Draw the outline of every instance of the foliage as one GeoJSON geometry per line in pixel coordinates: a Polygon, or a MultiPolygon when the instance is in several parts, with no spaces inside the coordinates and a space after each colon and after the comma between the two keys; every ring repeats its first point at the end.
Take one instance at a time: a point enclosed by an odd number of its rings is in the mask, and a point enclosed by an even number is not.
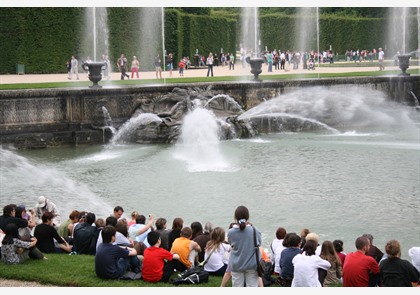
{"type": "MultiPolygon", "coordinates": [[[[86,25],[85,8],[81,7],[5,7],[0,10],[0,74],[15,73],[18,64],[24,64],[26,73],[36,74],[51,73],[66,73],[66,63],[73,53],[81,62],[88,55],[83,51],[83,36],[90,28],[86,25]]],[[[197,48],[199,53],[207,56],[209,52],[218,53],[222,47],[225,53],[239,51],[240,23],[241,8],[235,7],[207,8],[189,7],[185,8],[165,8],[165,48],[167,53],[172,52],[174,56],[174,66],[182,56],[189,56],[192,60],[197,48]]],[[[388,18],[388,8],[325,7],[320,9],[320,26],[319,45],[320,50],[328,49],[331,45],[333,50],[342,54],[348,49],[371,49],[385,46],[388,18]]],[[[140,27],[139,7],[108,7],[109,45],[109,55],[113,71],[117,70],[116,61],[123,52],[129,60],[134,55],[139,56],[141,42],[147,42],[147,40],[139,40],[141,30],[150,30],[148,26],[140,27]]],[[[260,8],[261,43],[271,49],[296,50],[299,34],[296,23],[299,18],[296,7],[274,7],[272,8],[260,8]]],[[[408,40],[412,40],[408,52],[417,48],[418,33],[417,18],[411,14],[408,18],[410,30],[408,40]]],[[[312,38],[310,47],[305,50],[315,49],[316,38],[312,38]]],[[[385,54],[394,55],[393,50],[385,50],[385,54]]],[[[152,68],[152,61],[144,62],[141,66],[146,64],[152,68]]],[[[160,48],[156,48],[157,52],[162,52],[160,48]]]]}

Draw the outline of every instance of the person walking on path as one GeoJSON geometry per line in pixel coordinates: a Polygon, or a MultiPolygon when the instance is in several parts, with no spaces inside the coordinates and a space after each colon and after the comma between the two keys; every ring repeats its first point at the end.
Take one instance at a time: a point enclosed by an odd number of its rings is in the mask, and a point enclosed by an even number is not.
{"type": "Polygon", "coordinates": [[[383,62],[384,64],[384,54],[385,54],[383,50],[381,49],[383,48],[379,48],[378,59],[380,71],[384,70],[384,67],[385,69],[383,62]]]}
{"type": "Polygon", "coordinates": [[[213,64],[214,58],[213,60],[213,55],[210,51],[208,58],[207,59],[207,63],[208,69],[207,76],[208,78],[211,71],[211,75],[213,78],[213,64]]]}
{"type": "Polygon", "coordinates": [[[75,74],[77,78],[77,80],[79,80],[78,65],[78,60],[76,59],[74,55],[72,55],[71,60],[71,68],[70,75],[69,79],[72,80],[73,76],[73,74],[75,74]]]}
{"type": "Polygon", "coordinates": [[[162,74],[161,61],[159,54],[157,54],[154,61],[155,68],[156,74],[156,79],[160,79],[162,78],[162,74]]]}
{"type": "Polygon", "coordinates": [[[133,56],[133,59],[131,65],[131,78],[133,78],[134,74],[135,72],[138,80],[139,77],[139,61],[136,56],[133,56]]]}
{"type": "Polygon", "coordinates": [[[121,54],[121,55],[117,62],[118,67],[121,73],[121,80],[125,80],[124,79],[126,76],[129,80],[130,76],[126,73],[127,69],[127,59],[124,54],[121,54]]]}

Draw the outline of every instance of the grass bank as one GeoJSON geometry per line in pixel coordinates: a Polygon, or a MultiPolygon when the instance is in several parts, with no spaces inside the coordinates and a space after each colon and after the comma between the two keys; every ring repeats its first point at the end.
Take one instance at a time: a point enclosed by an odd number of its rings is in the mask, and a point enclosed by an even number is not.
{"type": "MultiPolygon", "coordinates": [[[[131,281],[125,280],[104,280],[97,277],[95,273],[94,262],[94,256],[86,255],[48,254],[47,253],[48,260],[35,260],[29,259],[24,264],[14,265],[7,265],[0,261],[0,278],[24,281],[33,281],[45,285],[51,285],[65,287],[175,287],[170,283],[149,283],[142,280],[135,280],[131,281]]],[[[209,282],[199,285],[205,287],[219,287],[221,283],[221,277],[210,277],[209,282]]],[[[180,285],[180,287],[188,287],[192,285],[180,285]]]]}

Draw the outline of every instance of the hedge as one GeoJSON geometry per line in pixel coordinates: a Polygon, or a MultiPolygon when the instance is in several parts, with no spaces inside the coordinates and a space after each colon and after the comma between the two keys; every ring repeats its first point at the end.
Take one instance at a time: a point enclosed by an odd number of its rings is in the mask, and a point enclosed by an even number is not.
{"type": "MultiPolygon", "coordinates": [[[[67,60],[74,54],[81,62],[89,56],[93,59],[93,37],[89,35],[92,25],[86,15],[89,9],[80,7],[47,7],[23,8],[6,7],[0,9],[0,74],[15,73],[17,64],[24,64],[26,73],[42,74],[47,73],[65,73],[67,60]]],[[[238,51],[241,40],[240,15],[226,16],[222,14],[198,15],[189,14],[176,9],[166,8],[164,12],[165,30],[165,48],[167,53],[173,53],[175,67],[180,58],[188,55],[192,61],[196,50],[205,57],[211,52],[219,54],[222,47],[225,53],[238,51]]],[[[125,54],[130,64],[133,55],[139,57],[141,70],[154,70],[153,61],[156,54],[163,55],[162,40],[162,8],[113,7],[105,9],[108,26],[108,49],[100,48],[96,54],[97,60],[107,49],[114,71],[117,71],[116,62],[121,53],[125,54]]],[[[334,15],[321,15],[319,19],[320,35],[319,34],[320,50],[329,49],[330,44],[334,51],[342,54],[348,49],[369,49],[383,47],[390,58],[397,50],[393,44],[386,44],[388,28],[386,19],[376,18],[345,17],[334,15]]],[[[296,31],[298,27],[299,16],[280,13],[260,15],[261,48],[289,50],[297,50],[299,35],[296,31]]],[[[418,33],[417,18],[413,15],[408,20],[410,25],[407,52],[415,50],[418,46],[418,33]]],[[[305,50],[315,49],[316,37],[312,36],[311,42],[305,50]]],[[[308,18],[304,20],[311,26],[315,23],[308,18]]],[[[313,31],[313,27],[307,27],[313,31]]]]}

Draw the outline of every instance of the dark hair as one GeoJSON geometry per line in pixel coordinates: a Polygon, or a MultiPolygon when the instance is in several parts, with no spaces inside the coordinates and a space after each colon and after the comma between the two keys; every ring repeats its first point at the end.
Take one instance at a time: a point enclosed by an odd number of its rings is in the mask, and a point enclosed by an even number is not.
{"type": "Polygon", "coordinates": [[[102,230],[101,233],[103,241],[103,243],[110,243],[112,241],[112,237],[115,236],[116,232],[116,228],[110,225],[106,225],[102,230]]]}
{"type": "Polygon", "coordinates": [[[284,239],[287,233],[285,228],[281,227],[279,227],[276,231],[276,238],[279,239],[284,239]]]}
{"type": "Polygon", "coordinates": [[[238,222],[240,229],[243,230],[245,229],[247,223],[246,223],[249,219],[249,210],[244,206],[238,206],[235,211],[234,215],[234,219],[238,222]]]}
{"type": "Polygon", "coordinates": [[[123,208],[121,206],[117,206],[114,208],[114,212],[116,212],[120,211],[124,212],[123,208]]]}
{"type": "Polygon", "coordinates": [[[385,250],[387,254],[387,258],[390,259],[392,259],[397,258],[401,256],[401,248],[400,243],[396,240],[389,240],[385,246],[385,250]]]}
{"type": "Polygon", "coordinates": [[[3,207],[3,215],[6,216],[11,216],[12,211],[15,209],[15,206],[14,206],[10,204],[11,205],[7,205],[3,207]]]}
{"type": "Polygon", "coordinates": [[[15,210],[15,217],[18,218],[22,219],[22,217],[23,209],[20,207],[16,207],[15,210]]]}
{"type": "Polygon", "coordinates": [[[339,253],[343,251],[343,241],[339,240],[334,240],[333,243],[335,249],[337,253],[339,253]]]}
{"type": "Polygon", "coordinates": [[[111,216],[107,217],[105,221],[106,225],[110,225],[115,227],[116,226],[118,221],[116,217],[114,216],[111,216]]]}
{"type": "Polygon", "coordinates": [[[146,217],[143,215],[138,215],[135,220],[136,220],[136,224],[145,224],[146,220],[146,217]]]}
{"type": "Polygon", "coordinates": [[[198,236],[202,234],[203,234],[203,227],[201,223],[197,221],[196,221],[192,223],[191,222],[192,235],[192,239],[193,239],[198,236]]]}
{"type": "Polygon", "coordinates": [[[369,244],[370,243],[368,238],[366,237],[360,236],[362,237],[358,237],[355,242],[356,249],[361,250],[364,246],[368,246],[369,244]]]}
{"type": "Polygon", "coordinates": [[[172,229],[180,229],[178,230],[182,229],[183,225],[184,222],[182,218],[175,218],[173,221],[172,229]]]}
{"type": "Polygon", "coordinates": [[[6,229],[4,231],[5,235],[3,239],[2,244],[6,245],[11,244],[13,244],[13,239],[19,239],[19,233],[17,225],[13,223],[9,223],[5,228],[6,229]]]}
{"type": "Polygon", "coordinates": [[[148,243],[152,246],[156,244],[158,241],[160,237],[160,233],[156,231],[152,231],[148,233],[147,238],[148,243]]]}
{"type": "Polygon", "coordinates": [[[158,218],[155,223],[156,229],[159,230],[163,229],[165,224],[167,223],[167,220],[164,218],[158,218]]]}
{"type": "Polygon", "coordinates": [[[115,227],[116,231],[120,232],[122,234],[126,237],[128,237],[128,229],[126,223],[119,221],[118,221],[115,227]]]}
{"type": "Polygon", "coordinates": [[[288,247],[298,247],[301,242],[301,237],[294,232],[290,233],[287,233],[283,241],[283,246],[288,247]]]}
{"type": "Polygon", "coordinates": [[[70,219],[72,220],[76,218],[79,219],[80,215],[80,212],[77,210],[73,210],[69,215],[69,219],[70,219]]]}
{"type": "Polygon", "coordinates": [[[52,213],[47,211],[48,212],[44,212],[42,216],[42,222],[44,223],[48,221],[48,220],[52,220],[54,217],[52,213]]]}
{"type": "Polygon", "coordinates": [[[311,256],[315,254],[317,246],[318,246],[316,242],[313,240],[307,240],[304,247],[303,246],[303,251],[304,251],[306,256],[311,256]]]}
{"type": "Polygon", "coordinates": [[[88,212],[90,213],[87,213],[86,217],[86,221],[88,224],[92,224],[94,223],[96,219],[96,215],[94,213],[88,212]]]}

